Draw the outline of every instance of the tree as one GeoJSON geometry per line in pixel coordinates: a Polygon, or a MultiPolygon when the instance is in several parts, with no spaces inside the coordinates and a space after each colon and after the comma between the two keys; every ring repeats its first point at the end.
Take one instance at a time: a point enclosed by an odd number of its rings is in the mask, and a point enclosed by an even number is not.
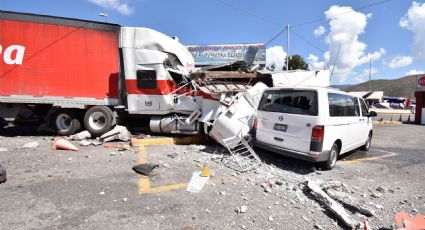
{"type": "MultiPolygon", "coordinates": [[[[308,65],[300,55],[293,55],[289,57],[289,70],[308,70],[308,65]]],[[[285,70],[286,70],[286,66],[282,69],[285,70]]]]}

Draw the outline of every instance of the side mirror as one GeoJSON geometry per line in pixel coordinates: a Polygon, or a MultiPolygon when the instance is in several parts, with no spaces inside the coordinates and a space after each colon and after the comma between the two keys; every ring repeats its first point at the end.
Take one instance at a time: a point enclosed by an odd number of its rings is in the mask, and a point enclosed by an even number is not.
{"type": "Polygon", "coordinates": [[[370,111],[368,115],[368,117],[376,117],[377,115],[378,114],[374,111],[370,111]]]}

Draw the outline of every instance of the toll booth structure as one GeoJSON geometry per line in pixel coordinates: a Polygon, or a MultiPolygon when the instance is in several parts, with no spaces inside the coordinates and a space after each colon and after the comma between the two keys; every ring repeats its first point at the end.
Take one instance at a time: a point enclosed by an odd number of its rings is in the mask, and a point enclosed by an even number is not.
{"type": "Polygon", "coordinates": [[[417,91],[415,92],[416,102],[415,119],[415,123],[418,124],[425,124],[425,114],[423,114],[423,113],[425,109],[425,91],[417,91]]]}

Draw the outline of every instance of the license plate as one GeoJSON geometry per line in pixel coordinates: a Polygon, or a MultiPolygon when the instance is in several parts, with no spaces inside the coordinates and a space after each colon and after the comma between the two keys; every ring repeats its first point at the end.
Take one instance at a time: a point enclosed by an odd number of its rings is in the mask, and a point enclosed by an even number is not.
{"type": "Polygon", "coordinates": [[[286,132],[287,126],[288,125],[282,124],[275,124],[274,126],[274,130],[284,132],[286,132]]]}

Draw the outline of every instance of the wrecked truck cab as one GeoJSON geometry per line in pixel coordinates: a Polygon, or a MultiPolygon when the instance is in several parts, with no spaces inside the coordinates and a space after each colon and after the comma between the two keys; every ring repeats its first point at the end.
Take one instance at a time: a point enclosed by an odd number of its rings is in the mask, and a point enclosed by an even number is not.
{"type": "Polygon", "coordinates": [[[280,154],[315,162],[322,162],[324,169],[332,169],[335,165],[339,155],[355,149],[361,147],[365,150],[369,149],[372,136],[372,122],[363,99],[335,89],[320,87],[286,87],[265,89],[256,113],[254,146],[272,151],[280,154]]]}

